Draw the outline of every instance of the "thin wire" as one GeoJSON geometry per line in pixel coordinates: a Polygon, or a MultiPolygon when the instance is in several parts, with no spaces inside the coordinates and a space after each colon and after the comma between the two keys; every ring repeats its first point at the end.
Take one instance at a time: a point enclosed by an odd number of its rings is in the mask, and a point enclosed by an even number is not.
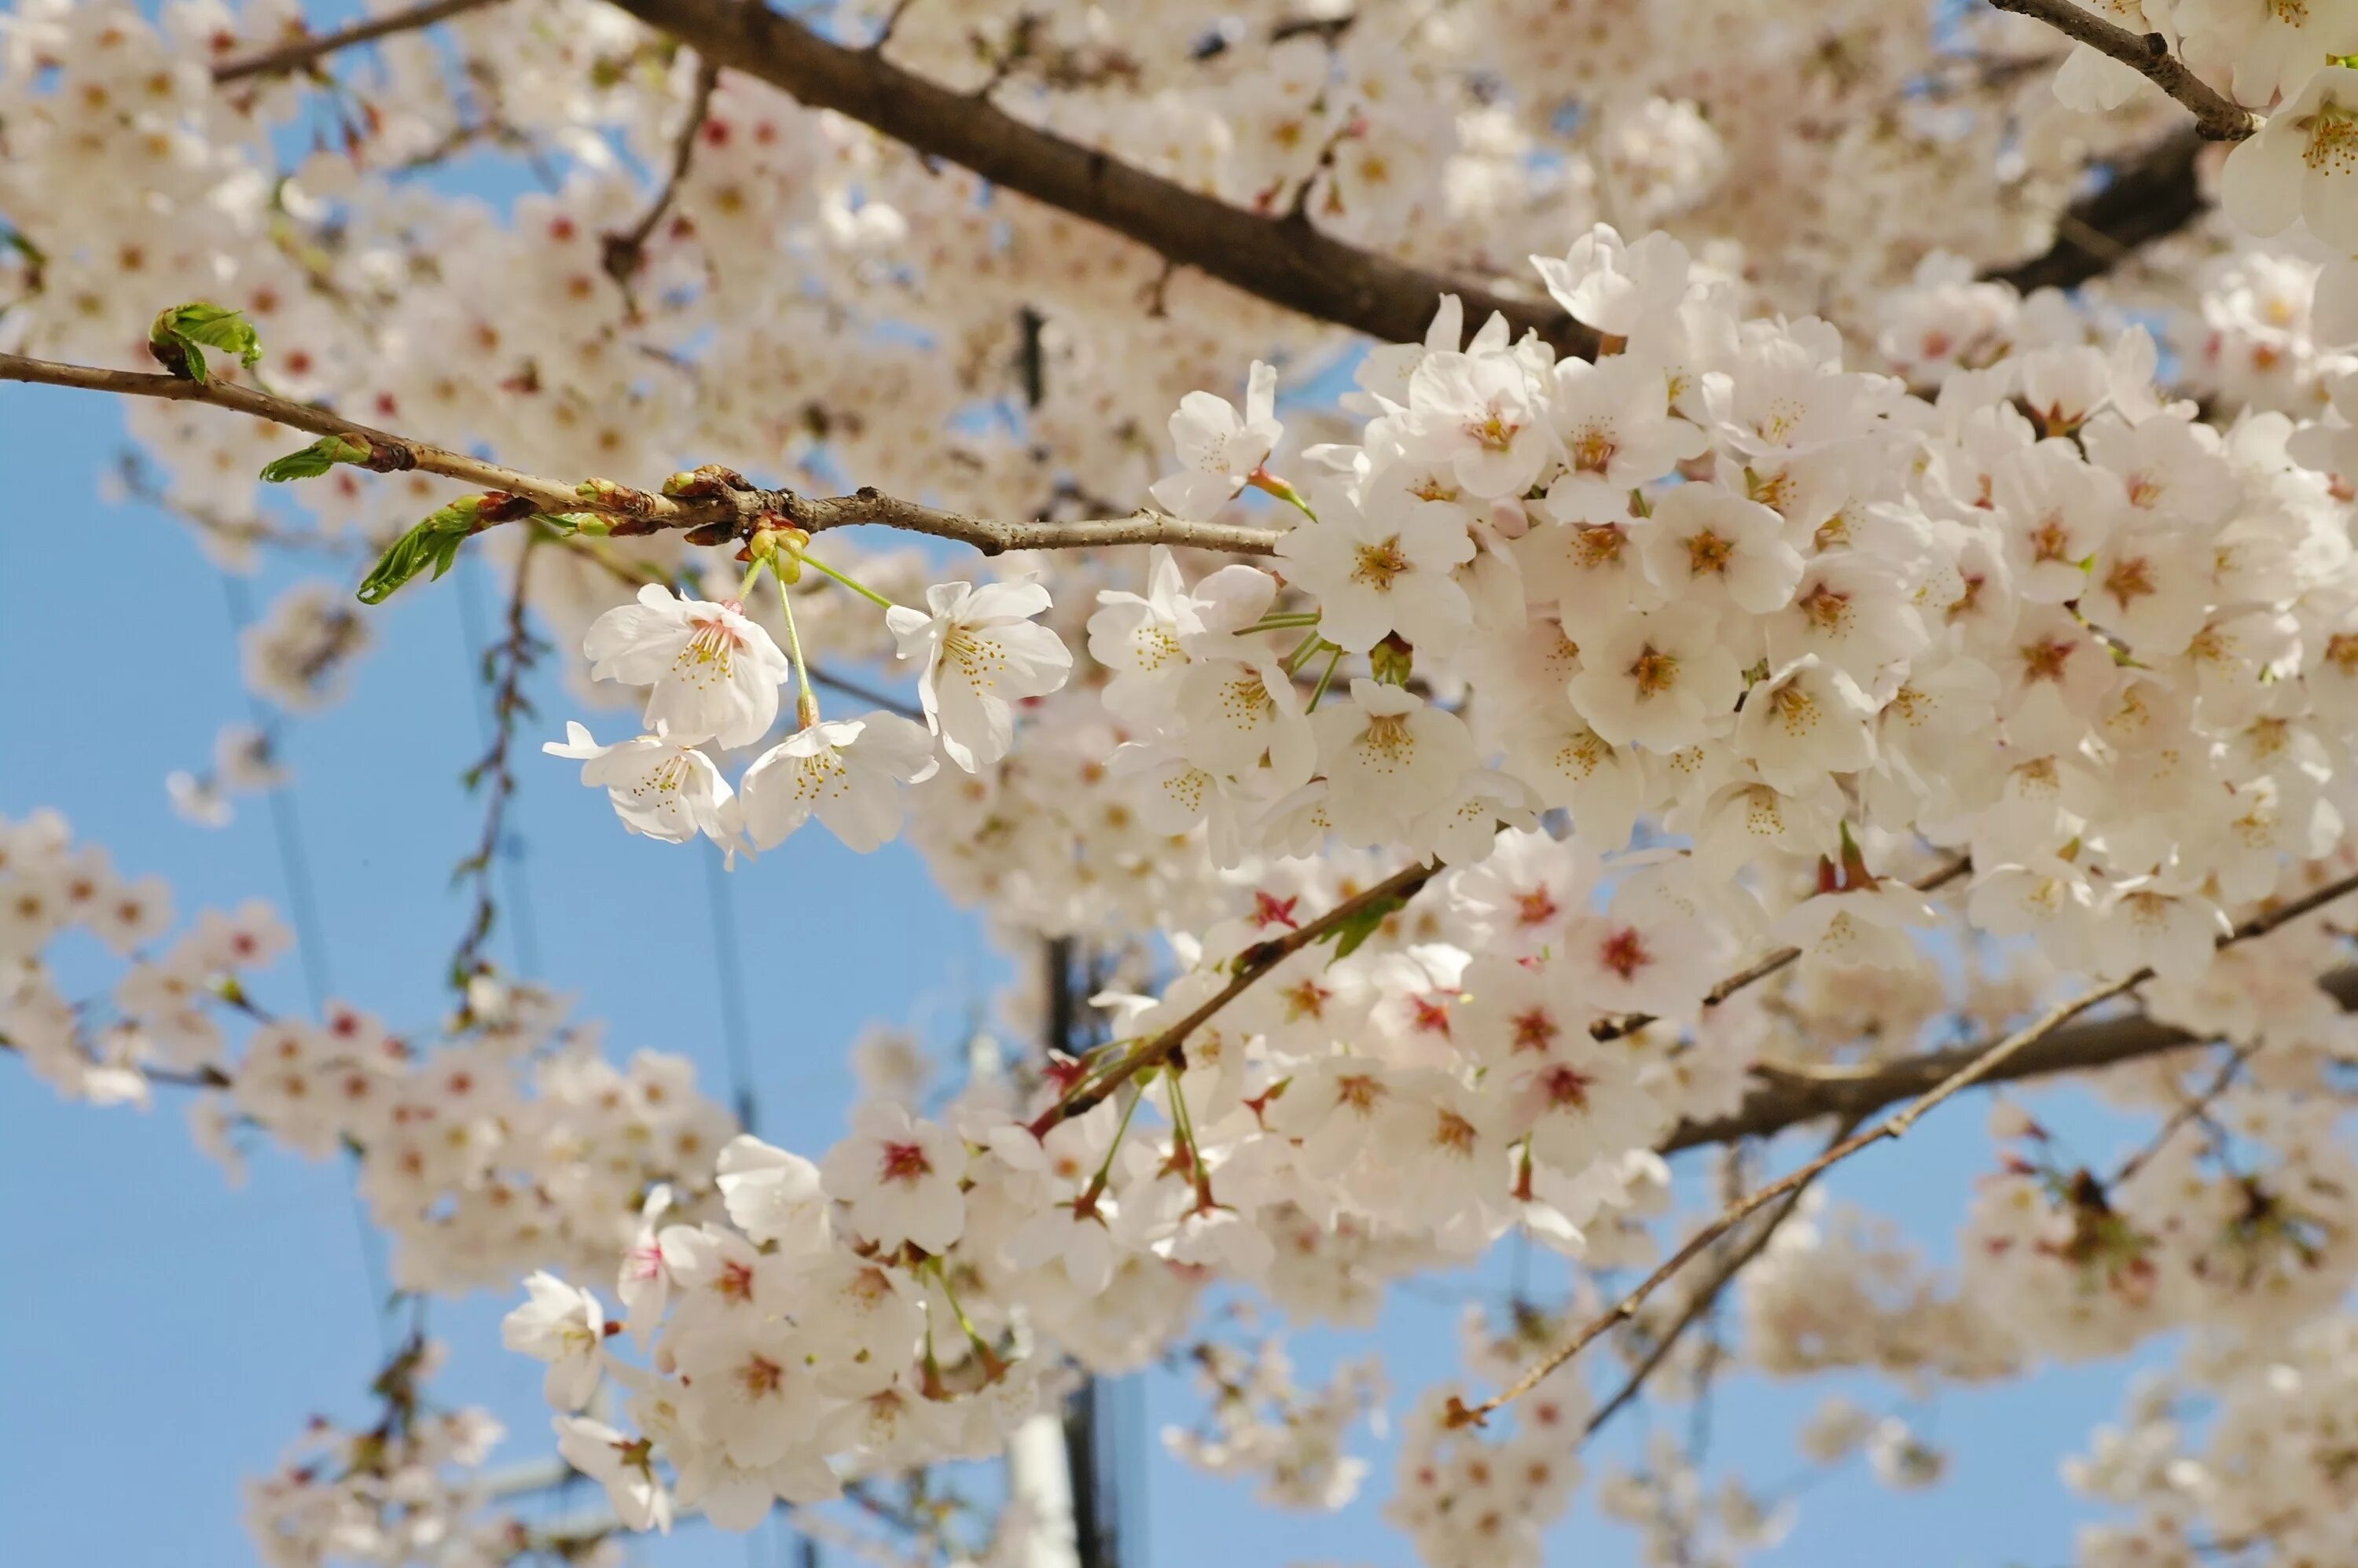
{"type": "MultiPolygon", "coordinates": [[[[332,984],[324,929],[319,914],[314,881],[292,790],[282,782],[265,791],[288,907],[296,931],[297,957],[314,1018],[324,1018],[332,984]]],[[[371,1220],[357,1186],[357,1155],[348,1155],[349,1194],[371,1307],[383,1349],[390,1357],[396,1340],[390,1315],[395,1305],[383,1239],[371,1220]]],[[[243,578],[225,570],[220,574],[234,643],[240,646],[254,620],[252,599],[243,578]]],[[[245,686],[246,703],[255,729],[267,732],[271,717],[258,695],[245,686]]]]}
{"type": "MultiPolygon", "coordinates": [[[[507,925],[513,961],[519,975],[532,979],[541,974],[535,908],[526,868],[526,842],[520,829],[510,827],[493,851],[500,860],[508,912],[507,925]]],[[[468,655],[467,668],[483,747],[488,752],[496,738],[497,722],[486,699],[482,677],[486,643],[480,562],[471,556],[461,561],[459,571],[459,619],[468,655]]],[[[508,812],[511,821],[517,812],[521,784],[511,787],[508,812]]]]}
{"type": "Polygon", "coordinates": [[[712,932],[712,947],[719,985],[723,1039],[733,1102],[741,1128],[749,1133],[757,1130],[758,1108],[753,1086],[748,1035],[744,981],[728,874],[718,855],[704,855],[712,932]]]}

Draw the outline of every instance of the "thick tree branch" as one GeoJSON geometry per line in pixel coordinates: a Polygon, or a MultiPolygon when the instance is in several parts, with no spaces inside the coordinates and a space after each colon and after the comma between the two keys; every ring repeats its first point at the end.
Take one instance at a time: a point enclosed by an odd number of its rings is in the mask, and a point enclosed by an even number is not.
{"type": "MultiPolygon", "coordinates": [[[[1454,1426],[1478,1423],[1489,1413],[1528,1392],[1610,1328],[1631,1318],[1653,1292],[1749,1215],[1804,1188],[1830,1167],[1879,1142],[1903,1137],[1920,1119],[1963,1090],[1994,1077],[2082,1013],[2154,978],[2154,970],[2147,968],[2088,989],[1993,1044],[1967,1051],[1964,1061],[1905,1108],[1867,1130],[1836,1141],[1803,1166],[1744,1195],[1701,1228],[1611,1310],[1594,1320],[1494,1397],[1469,1407],[1453,1400],[1448,1422],[1454,1426]]],[[[2218,942],[2223,948],[2263,935],[2358,889],[2358,876],[2346,877],[2246,922],[2218,942]]]]}
{"type": "Polygon", "coordinates": [[[514,508],[486,518],[481,526],[537,515],[592,514],[610,518],[615,535],[644,535],[665,530],[713,531],[703,542],[745,536],[760,525],[796,526],[809,533],[860,524],[885,526],[967,543],[983,553],[1154,544],[1254,555],[1272,554],[1281,532],[1242,524],[1194,522],[1146,512],[1121,518],[1065,521],[1001,521],[945,511],[863,489],[850,495],[825,498],[714,481],[710,492],[677,498],[600,481],[572,486],[384,431],[217,377],[207,380],[67,364],[0,353],[0,379],[211,405],[323,437],[343,437],[372,450],[366,467],[381,471],[423,470],[517,500],[514,508]]]}
{"type": "Polygon", "coordinates": [[[955,162],[992,182],[1120,233],[1166,256],[1270,302],[1390,341],[1421,341],[1442,294],[1458,293],[1475,321],[1498,310],[1519,330],[1533,330],[1564,353],[1593,357],[1595,335],[1549,303],[1440,276],[1351,246],[1300,221],[1255,213],[1192,190],[1005,114],[985,98],[964,94],[902,70],[873,50],[843,48],[754,0],[615,0],[621,8],[679,39],[706,59],[771,83],[809,107],[842,113],[918,151],[955,162]]]}
{"type": "Polygon", "coordinates": [[[2196,159],[2206,144],[2201,135],[2187,129],[2115,165],[2105,186],[2072,204],[2060,218],[2053,244],[2041,255],[1983,274],[1986,279],[2008,283],[2025,294],[2040,287],[2071,288],[2109,271],[2139,248],[2183,229],[2206,211],[2196,175],[2196,159]]]}
{"type": "MultiPolygon", "coordinates": [[[[1924,1093],[1972,1059],[1979,1048],[1971,1046],[1921,1054],[1855,1072],[1797,1072],[1769,1068],[1757,1069],[1764,1080],[1731,1115],[1699,1122],[1682,1122],[1659,1148],[1665,1154],[1773,1134],[1827,1117],[1863,1117],[1906,1098],[1924,1093]]],[[[2210,1044],[2208,1039],[2143,1016],[2128,1016],[2063,1028],[1985,1074],[1984,1082],[2019,1081],[2104,1067],[2210,1044]]],[[[2320,986],[2345,1010],[2358,1010],[2358,967],[2337,970],[2322,979],[2320,986]]]]}
{"type": "Polygon", "coordinates": [[[328,33],[305,37],[286,44],[217,63],[211,70],[214,82],[223,84],[251,78],[281,75],[302,70],[321,58],[345,49],[399,33],[425,28],[469,11],[494,4],[498,0],[431,0],[425,4],[363,20],[328,33]]]}
{"type": "Polygon", "coordinates": [[[2138,71],[2194,114],[2197,131],[2207,139],[2231,141],[2249,136],[2255,128],[2252,114],[2196,76],[2180,59],[2169,52],[2167,38],[2158,33],[2138,35],[2094,15],[2066,0],[1988,0],[1994,9],[2034,18],[2138,71]]]}

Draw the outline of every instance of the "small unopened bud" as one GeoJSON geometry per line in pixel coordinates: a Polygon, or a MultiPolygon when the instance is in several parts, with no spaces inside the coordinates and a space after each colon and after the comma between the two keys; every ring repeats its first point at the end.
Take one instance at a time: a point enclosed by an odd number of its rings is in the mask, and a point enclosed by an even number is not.
{"type": "Polygon", "coordinates": [[[1380,683],[1404,687],[1411,678],[1413,666],[1413,646],[1394,632],[1388,634],[1374,645],[1369,654],[1374,678],[1380,683]]]}

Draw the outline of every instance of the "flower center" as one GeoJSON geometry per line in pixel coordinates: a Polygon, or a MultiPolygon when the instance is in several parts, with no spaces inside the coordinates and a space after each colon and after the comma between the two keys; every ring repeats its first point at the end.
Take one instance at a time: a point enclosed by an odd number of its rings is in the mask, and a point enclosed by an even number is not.
{"type": "Polygon", "coordinates": [[[1372,588],[1378,591],[1389,591],[1397,578],[1412,568],[1401,546],[1396,534],[1378,544],[1359,546],[1349,580],[1372,588]]]}
{"type": "Polygon", "coordinates": [[[2314,114],[2295,122],[2295,127],[2309,135],[2302,159],[2311,173],[2343,176],[2358,172],[2358,110],[2328,100],[2314,114]]]}
{"type": "Polygon", "coordinates": [[[1608,422],[1594,421],[1581,427],[1567,445],[1576,471],[1597,474],[1605,474],[1618,449],[1613,427],[1608,422]]]}
{"type": "Polygon", "coordinates": [[[1546,1053],[1562,1033],[1562,1027],[1545,1009],[1536,1006],[1509,1019],[1512,1034],[1512,1049],[1517,1052],[1546,1053]]]}
{"type": "Polygon", "coordinates": [[[2077,645],[2076,642],[2061,640],[2051,635],[2034,643],[2024,645],[2020,651],[2024,665],[2026,680],[2061,682],[2065,665],[2077,645]]]}
{"type": "Polygon", "coordinates": [[[1598,951],[1599,963],[1626,981],[1652,961],[1640,933],[1635,927],[1624,927],[1615,932],[1601,943],[1598,951]]]}
{"type": "Polygon", "coordinates": [[[1595,569],[1619,564],[1627,540],[1624,531],[1617,524],[1579,527],[1574,541],[1574,555],[1577,562],[1584,569],[1595,569]]]}
{"type": "Polygon", "coordinates": [[[1494,405],[1482,418],[1466,426],[1466,434],[1483,449],[1493,452],[1504,452],[1510,449],[1514,438],[1522,427],[1519,424],[1509,423],[1494,405]]]}
{"type": "Polygon", "coordinates": [[[1689,537],[1686,542],[1691,575],[1698,577],[1723,575],[1727,563],[1735,552],[1734,544],[1708,528],[1689,537]]]}
{"type": "Polygon", "coordinates": [[[2121,559],[2114,564],[2106,575],[2104,585],[2106,591],[2125,606],[2138,598],[2151,595],[2157,591],[2153,583],[2150,563],[2147,557],[2138,557],[2121,559]]]}
{"type": "Polygon", "coordinates": [[[887,1141],[881,1148],[880,1173],[882,1181],[911,1185],[933,1173],[933,1166],[921,1144],[887,1141]]]}
{"type": "Polygon", "coordinates": [[[1585,1110],[1587,1105],[1589,1089],[1595,1082],[1594,1078],[1567,1065],[1559,1065],[1543,1075],[1539,1082],[1541,1092],[1552,1108],[1585,1110]]]}
{"type": "Polygon", "coordinates": [[[1673,655],[1660,652],[1649,643],[1626,672],[1634,682],[1639,697],[1650,697],[1670,690],[1676,686],[1680,661],[1673,655]]]}
{"type": "Polygon", "coordinates": [[[1408,716],[1404,714],[1371,715],[1359,741],[1359,749],[1372,764],[1388,768],[1401,766],[1413,753],[1414,742],[1408,727],[1408,716]]]}

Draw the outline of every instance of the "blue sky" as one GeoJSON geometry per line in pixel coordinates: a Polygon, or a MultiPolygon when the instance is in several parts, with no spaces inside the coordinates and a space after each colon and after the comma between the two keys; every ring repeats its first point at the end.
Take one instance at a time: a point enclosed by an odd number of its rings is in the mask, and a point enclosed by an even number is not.
{"type": "MultiPolygon", "coordinates": [[[[265,1154],[241,1192],[192,1147],[169,1093],[151,1113],[64,1105],[13,1064],[0,1060],[0,1190],[14,1221],[0,1291],[0,1516],[10,1519],[11,1563],[149,1563],[211,1568],[252,1561],[239,1521],[239,1478],[267,1469],[313,1411],[361,1417],[380,1341],[366,1264],[343,1168],[265,1154]]],[[[58,805],[126,871],[167,874],[188,911],[258,893],[284,905],[283,874],[262,802],[248,798],[227,830],[192,828],[169,813],[160,780],[170,767],[202,765],[217,726],[245,712],[220,577],[178,524],[141,506],[102,503],[96,484],[123,442],[119,410],[91,395],[0,384],[0,662],[8,739],[0,744],[0,812],[58,805]]],[[[414,588],[380,614],[381,642],[343,706],[290,729],[287,746],[333,992],[416,1029],[442,1007],[438,976],[466,913],[447,875],[480,825],[457,776],[480,745],[460,581],[414,588]]],[[[814,1151],[836,1136],[850,1090],[845,1049],[874,1006],[948,1044],[999,967],[972,920],[946,906],[905,849],[857,859],[812,832],[726,881],[750,979],[752,1077],[768,1137],[814,1151]]],[[[610,1024],[609,1049],[684,1052],[714,1095],[728,1094],[708,870],[696,851],[626,838],[569,765],[531,755],[516,816],[542,976],[610,1024]]],[[[2062,1563],[2078,1509],[2055,1467],[2115,1407],[2122,1368],[2050,1372],[2027,1387],[1942,1398],[1932,1431],[1957,1452],[1952,1480],[1927,1495],[1887,1494],[1856,1467],[1811,1489],[1795,1535],[1760,1563],[1989,1564],[2062,1563]]],[[[1215,1549],[1238,1564],[1409,1561],[1368,1498],[1341,1516],[1282,1516],[1163,1456],[1153,1433],[1197,1408],[1182,1379],[1155,1372],[1117,1396],[1134,1476],[1133,1563],[1182,1564],[1215,1549]]],[[[1931,1231],[1942,1253],[1986,1157],[1977,1099],[1845,1167],[1831,1185],[1931,1231]]],[[[496,1348],[501,1296],[435,1306],[433,1328],[453,1349],[440,1397],[488,1405],[511,1426],[503,1462],[546,1452],[537,1367],[496,1348]]],[[[1307,1369],[1379,1347],[1391,1361],[1395,1407],[1456,1368],[1455,1281],[1401,1295],[1374,1334],[1309,1333],[1294,1349],[1307,1369]]],[[[1791,1428],[1823,1390],[1736,1382],[1716,1408],[1714,1456],[1766,1479],[1792,1475],[1791,1428]]],[[[1556,1531],[1551,1562],[1633,1563],[1633,1538],[1583,1509],[1556,1531]]],[[[636,1552],[654,1565],[746,1562],[745,1543],[696,1525],[636,1552]]],[[[256,989],[269,1006],[302,1006],[301,968],[289,958],[256,989]]],[[[1390,1487],[1384,1446],[1362,1435],[1376,1497],[1390,1487]]],[[[1591,1455],[1628,1453],[1640,1428],[1630,1420],[1591,1455]]],[[[1844,1386],[1878,1409],[1897,1393],[1862,1379],[1844,1386]]],[[[564,697],[543,692],[541,730],[560,728],[564,697]]],[[[298,573],[272,572],[256,588],[259,603],[298,573]]],[[[1542,1292],[1560,1277],[1542,1255],[1531,1276],[1542,1292]]]]}

